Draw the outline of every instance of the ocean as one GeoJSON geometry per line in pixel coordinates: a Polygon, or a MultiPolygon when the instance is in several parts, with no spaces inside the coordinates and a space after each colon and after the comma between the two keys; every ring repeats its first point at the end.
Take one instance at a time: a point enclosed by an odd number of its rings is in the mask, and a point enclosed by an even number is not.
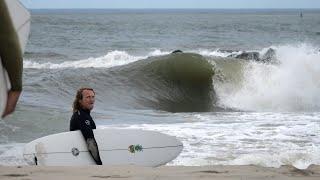
{"type": "Polygon", "coordinates": [[[243,9],[239,10],[187,9],[149,9],[77,10],[31,10],[32,17],[31,32],[24,57],[23,91],[15,113],[5,120],[0,121],[0,165],[25,165],[22,155],[23,147],[26,143],[43,136],[69,130],[69,121],[72,114],[72,103],[77,89],[86,86],[94,87],[96,94],[96,104],[92,113],[98,128],[131,128],[157,131],[175,136],[184,143],[184,148],[181,154],[167,165],[173,166],[236,165],[258,165],[268,167],[278,167],[282,165],[291,165],[303,169],[312,164],[320,164],[320,9],[314,9],[243,9]],[[175,50],[180,50],[186,53],[170,54],[175,50]]]}

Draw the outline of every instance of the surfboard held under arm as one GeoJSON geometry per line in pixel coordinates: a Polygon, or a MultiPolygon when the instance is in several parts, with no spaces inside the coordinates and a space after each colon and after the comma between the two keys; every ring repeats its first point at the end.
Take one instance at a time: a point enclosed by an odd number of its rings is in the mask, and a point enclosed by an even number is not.
{"type": "MultiPolygon", "coordinates": [[[[154,167],[166,164],[174,159],[179,155],[183,148],[183,144],[174,137],[154,131],[149,131],[133,129],[99,129],[94,131],[95,138],[97,142],[101,159],[104,165],[130,165],[149,166],[154,167]]],[[[72,131],[46,136],[35,140],[25,145],[23,156],[27,163],[31,165],[67,166],[86,165],[94,165],[95,163],[88,151],[87,146],[80,131],[72,131]]]]}

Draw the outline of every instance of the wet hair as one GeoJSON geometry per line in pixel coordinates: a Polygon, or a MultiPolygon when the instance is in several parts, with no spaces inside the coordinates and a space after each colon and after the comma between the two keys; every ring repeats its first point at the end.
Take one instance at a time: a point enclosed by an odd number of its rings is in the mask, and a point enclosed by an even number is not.
{"type": "Polygon", "coordinates": [[[89,90],[93,92],[95,94],[94,90],[91,88],[89,88],[85,87],[87,88],[82,88],[78,89],[73,103],[73,112],[74,112],[78,111],[81,107],[81,105],[79,101],[83,99],[83,94],[82,94],[84,90],[89,90]]]}

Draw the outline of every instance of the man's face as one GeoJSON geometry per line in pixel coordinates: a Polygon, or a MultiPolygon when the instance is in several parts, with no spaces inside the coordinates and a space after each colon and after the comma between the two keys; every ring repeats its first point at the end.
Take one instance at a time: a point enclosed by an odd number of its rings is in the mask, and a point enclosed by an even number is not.
{"type": "Polygon", "coordinates": [[[89,90],[83,90],[82,93],[82,100],[80,100],[80,103],[83,109],[92,110],[94,106],[95,99],[95,95],[93,91],[89,90]]]}

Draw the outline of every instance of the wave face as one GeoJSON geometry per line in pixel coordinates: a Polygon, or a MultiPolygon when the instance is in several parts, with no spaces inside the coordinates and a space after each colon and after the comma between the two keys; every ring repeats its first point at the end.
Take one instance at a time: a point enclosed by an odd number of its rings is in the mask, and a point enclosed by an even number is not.
{"type": "Polygon", "coordinates": [[[104,58],[90,59],[85,61],[69,62],[64,62],[60,64],[44,64],[25,62],[27,73],[38,78],[38,79],[27,80],[27,93],[37,93],[41,92],[46,94],[37,97],[45,99],[35,101],[35,103],[55,97],[64,97],[60,100],[56,99],[55,104],[63,106],[65,99],[71,100],[72,95],[79,86],[89,86],[94,88],[98,93],[98,103],[109,106],[114,106],[122,108],[130,108],[141,109],[150,108],[172,112],[181,112],[210,111],[213,107],[215,100],[214,91],[212,85],[212,78],[214,74],[213,66],[202,55],[191,53],[176,53],[159,56],[154,56],[140,60],[135,59],[139,57],[128,58],[125,65],[117,66],[119,62],[115,63],[109,62],[104,64],[99,62],[104,58]],[[99,68],[92,68],[90,61],[97,65],[92,67],[101,67],[99,68]],[[35,66],[38,70],[33,71],[35,66]],[[114,66],[109,68],[104,67],[114,66]]]}
{"type": "Polygon", "coordinates": [[[207,111],[211,110],[214,103],[214,92],[212,86],[213,66],[201,55],[189,53],[177,53],[153,58],[148,60],[146,65],[139,66],[143,69],[137,71],[136,77],[133,79],[145,80],[149,82],[143,86],[148,87],[151,93],[149,97],[154,99],[149,102],[153,102],[154,107],[159,107],[163,110],[169,110],[170,112],[191,111],[207,111]]]}

